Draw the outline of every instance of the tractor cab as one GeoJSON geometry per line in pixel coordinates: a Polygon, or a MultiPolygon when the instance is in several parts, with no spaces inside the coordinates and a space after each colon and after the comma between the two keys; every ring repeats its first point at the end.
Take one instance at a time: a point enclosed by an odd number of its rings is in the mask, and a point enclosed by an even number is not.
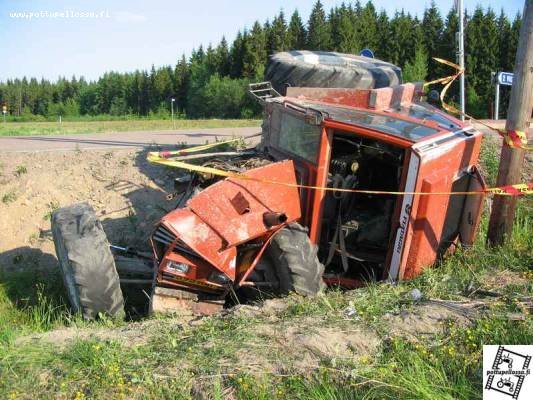
{"type": "Polygon", "coordinates": [[[479,132],[421,100],[421,84],[404,84],[382,89],[288,88],[286,96],[275,97],[266,101],[261,148],[277,160],[290,159],[294,162],[297,180],[302,186],[299,192],[303,224],[308,227],[311,241],[319,246],[319,259],[326,266],[325,282],[357,287],[363,280],[386,279],[394,280],[414,277],[459,241],[470,246],[479,221],[483,196],[452,195],[448,194],[422,195],[418,192],[476,191],[485,186],[476,166],[481,140],[479,132]],[[305,186],[336,188],[343,191],[308,190],[305,186]]]}

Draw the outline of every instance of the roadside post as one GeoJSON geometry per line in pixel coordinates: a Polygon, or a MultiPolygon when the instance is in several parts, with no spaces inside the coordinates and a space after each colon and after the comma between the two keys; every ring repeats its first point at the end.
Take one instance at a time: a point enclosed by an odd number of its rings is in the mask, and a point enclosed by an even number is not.
{"type": "Polygon", "coordinates": [[[500,91],[500,85],[512,86],[514,74],[509,72],[499,72],[495,74],[495,94],[494,115],[494,119],[499,121],[499,113],[500,91]]]}
{"type": "MultiPolygon", "coordinates": [[[[523,18],[516,57],[511,95],[505,128],[506,132],[519,131],[527,133],[533,104],[533,70],[530,66],[533,59],[533,0],[525,0],[523,18]]],[[[495,196],[493,202],[489,223],[487,238],[488,244],[492,246],[501,245],[511,237],[518,196],[495,196]]],[[[496,185],[501,186],[520,183],[521,178],[521,170],[525,154],[525,149],[511,147],[504,141],[502,148],[498,175],[496,185]]]]}
{"type": "MultiPolygon", "coordinates": [[[[455,8],[458,14],[459,24],[459,29],[457,33],[457,57],[459,66],[464,70],[465,65],[464,58],[465,54],[464,47],[464,7],[463,0],[455,0],[455,8]]],[[[465,105],[465,75],[464,73],[459,76],[460,82],[460,100],[461,120],[464,121],[465,105]]]]}
{"type": "Polygon", "coordinates": [[[174,106],[175,98],[171,98],[171,115],[173,127],[173,129],[175,129],[174,112],[174,106]]]}

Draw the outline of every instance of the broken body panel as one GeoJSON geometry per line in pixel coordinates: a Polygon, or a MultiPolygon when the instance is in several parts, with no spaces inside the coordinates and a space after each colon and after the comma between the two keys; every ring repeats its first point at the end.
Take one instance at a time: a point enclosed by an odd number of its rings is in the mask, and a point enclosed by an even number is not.
{"type": "Polygon", "coordinates": [[[289,88],[287,97],[274,98],[266,102],[262,141],[258,148],[272,159],[273,163],[244,172],[250,177],[294,185],[408,192],[401,195],[334,194],[328,191],[230,178],[217,182],[190,199],[185,207],[174,211],[163,218],[151,237],[158,266],[158,285],[225,295],[230,288],[247,284],[246,279],[257,263],[273,235],[286,224],[297,221],[308,228],[311,241],[319,246],[321,260],[327,267],[326,282],[356,287],[365,279],[409,279],[419,274],[459,240],[468,245],[472,243],[480,219],[483,195],[415,194],[421,192],[440,193],[478,191],[485,186],[476,168],[482,135],[461,122],[420,101],[421,84],[407,84],[392,88],[363,90],[339,89],[289,88]]]}
{"type": "MultiPolygon", "coordinates": [[[[218,292],[226,288],[226,284],[242,277],[247,270],[242,268],[244,251],[237,260],[237,247],[257,239],[259,243],[266,240],[277,228],[300,219],[301,214],[298,189],[296,187],[266,184],[250,180],[226,179],[210,186],[189,200],[186,207],[174,210],[163,218],[152,237],[153,246],[158,240],[158,234],[162,227],[171,233],[166,247],[154,246],[156,259],[160,260],[157,279],[159,283],[183,288],[194,287],[218,292]],[[180,269],[173,266],[183,264],[180,269]]],[[[252,178],[267,178],[275,181],[292,185],[296,184],[293,162],[289,160],[271,164],[247,171],[246,175],[252,178]]],[[[251,246],[255,254],[260,246],[251,246]]]]}

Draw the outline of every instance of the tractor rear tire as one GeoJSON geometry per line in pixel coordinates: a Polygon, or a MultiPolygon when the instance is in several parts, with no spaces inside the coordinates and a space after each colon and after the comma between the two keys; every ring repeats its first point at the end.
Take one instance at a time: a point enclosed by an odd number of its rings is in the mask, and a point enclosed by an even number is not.
{"type": "Polygon", "coordinates": [[[318,294],[325,286],[322,277],[324,270],[324,265],[318,260],[317,253],[317,247],[311,243],[306,229],[297,223],[293,223],[285,227],[275,234],[266,250],[266,255],[272,263],[275,269],[279,284],[279,294],[286,295],[293,292],[306,296],[312,296],[318,294]]]}
{"type": "Polygon", "coordinates": [[[81,312],[85,319],[96,319],[100,313],[105,314],[113,318],[124,318],[124,302],[118,274],[105,232],[92,207],[86,203],[80,203],[56,210],[52,215],[52,231],[56,252],[67,292],[72,307],[75,312],[81,312]]]}
{"type": "Polygon", "coordinates": [[[321,51],[294,50],[276,53],[270,57],[265,74],[265,80],[270,81],[275,89],[282,95],[286,95],[286,91],[288,86],[300,87],[371,89],[398,85],[402,83],[402,74],[400,68],[392,64],[376,59],[341,53],[321,51]]]}

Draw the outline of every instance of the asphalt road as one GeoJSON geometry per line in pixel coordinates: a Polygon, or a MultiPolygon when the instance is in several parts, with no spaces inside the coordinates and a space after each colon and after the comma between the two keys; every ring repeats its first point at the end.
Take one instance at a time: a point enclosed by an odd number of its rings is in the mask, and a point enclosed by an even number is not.
{"type": "Polygon", "coordinates": [[[195,144],[204,144],[208,141],[222,140],[237,136],[249,137],[261,132],[261,127],[248,127],[246,128],[224,128],[180,130],[115,132],[92,134],[80,134],[33,136],[16,136],[0,137],[0,153],[15,152],[67,151],[72,150],[104,150],[109,149],[140,148],[156,145],[174,145],[182,143],[195,144]]]}
{"type": "MultiPolygon", "coordinates": [[[[196,144],[202,144],[235,136],[250,137],[260,133],[261,127],[247,127],[245,128],[221,128],[180,130],[115,132],[92,134],[81,134],[34,136],[20,136],[0,137],[0,153],[19,152],[64,151],[73,150],[104,150],[108,149],[141,148],[153,145],[173,145],[181,143],[196,144]]],[[[497,133],[479,124],[473,124],[476,128],[489,135],[497,136],[497,133]]],[[[504,128],[505,121],[486,121],[497,128],[504,128]]],[[[260,139],[255,136],[251,142],[256,142],[260,139]]],[[[529,129],[529,137],[531,137],[533,129],[529,129]]]]}

